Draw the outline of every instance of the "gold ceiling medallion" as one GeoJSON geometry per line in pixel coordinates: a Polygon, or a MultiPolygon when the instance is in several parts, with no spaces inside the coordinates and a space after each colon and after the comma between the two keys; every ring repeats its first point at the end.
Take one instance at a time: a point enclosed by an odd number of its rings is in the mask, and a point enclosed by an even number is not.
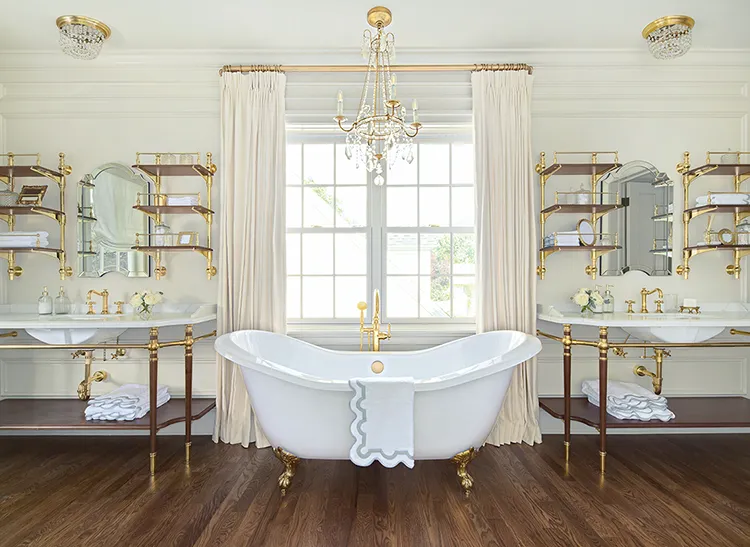
{"type": "Polygon", "coordinates": [[[685,55],[692,45],[692,32],[695,22],[693,18],[683,15],[674,15],[660,18],[648,24],[642,31],[643,38],[647,40],[650,52],[656,59],[672,59],[685,55]]]}
{"type": "Polygon", "coordinates": [[[368,10],[367,21],[375,30],[374,34],[368,29],[363,32],[362,56],[368,60],[367,72],[355,121],[346,129],[342,123],[348,121],[343,112],[343,93],[339,90],[337,100],[337,114],[334,118],[340,128],[347,133],[345,155],[349,160],[354,156],[358,168],[362,162],[369,173],[375,171],[376,175],[373,181],[376,185],[383,185],[385,180],[382,174],[385,161],[391,166],[399,157],[411,164],[414,158],[412,149],[413,139],[422,127],[418,117],[418,107],[416,99],[412,104],[412,124],[406,123],[406,109],[396,97],[396,78],[390,69],[395,53],[395,39],[393,33],[383,31],[392,22],[392,14],[386,7],[378,6],[368,10]]]}
{"type": "Polygon", "coordinates": [[[56,24],[60,32],[59,44],[63,52],[70,56],[78,59],[89,60],[95,59],[101,51],[103,44],[111,35],[111,29],[102,22],[87,16],[65,15],[57,18],[56,24]]]}

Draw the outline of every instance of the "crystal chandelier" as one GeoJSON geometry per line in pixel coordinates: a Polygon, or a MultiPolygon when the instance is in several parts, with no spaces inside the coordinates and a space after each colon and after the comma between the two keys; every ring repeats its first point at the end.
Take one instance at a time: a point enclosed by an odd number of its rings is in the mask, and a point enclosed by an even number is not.
{"type": "Polygon", "coordinates": [[[377,185],[383,185],[385,181],[382,175],[385,162],[392,166],[398,157],[410,163],[413,161],[412,141],[421,128],[418,118],[418,107],[415,99],[412,105],[412,124],[406,124],[406,109],[396,97],[396,77],[391,72],[391,63],[395,53],[393,33],[383,31],[390,24],[392,17],[390,10],[381,6],[370,9],[366,20],[375,29],[374,33],[368,29],[364,31],[362,51],[363,56],[369,63],[356,118],[348,129],[342,123],[348,120],[343,113],[343,93],[338,91],[337,114],[334,118],[340,128],[347,133],[345,155],[350,160],[353,155],[358,166],[364,164],[368,172],[375,171],[376,175],[373,182],[377,185]]]}
{"type": "Polygon", "coordinates": [[[83,16],[66,15],[57,18],[56,24],[60,31],[59,45],[65,54],[77,59],[92,60],[98,56],[102,48],[104,41],[110,37],[111,31],[107,25],[97,20],[83,16]]]}
{"type": "Polygon", "coordinates": [[[673,59],[682,56],[690,49],[692,42],[692,31],[695,21],[690,17],[682,15],[674,15],[660,18],[648,24],[642,31],[643,38],[647,40],[650,52],[656,59],[673,59]]]}

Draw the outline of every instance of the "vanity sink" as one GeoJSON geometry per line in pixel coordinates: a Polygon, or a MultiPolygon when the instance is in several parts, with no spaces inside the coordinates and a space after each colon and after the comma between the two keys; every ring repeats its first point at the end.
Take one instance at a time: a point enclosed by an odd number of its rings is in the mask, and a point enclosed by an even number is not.
{"type": "Polygon", "coordinates": [[[38,340],[47,344],[77,344],[86,343],[95,344],[107,342],[115,339],[128,329],[113,329],[109,328],[105,329],[89,328],[27,328],[26,331],[29,335],[38,340]]]}
{"type": "MultiPolygon", "coordinates": [[[[709,326],[697,324],[685,325],[679,326],[622,326],[623,330],[632,336],[642,341],[658,343],[658,342],[677,343],[699,343],[710,339],[721,334],[726,327],[720,326],[709,326]]],[[[673,317],[669,319],[677,319],[677,317],[673,317]]]]}

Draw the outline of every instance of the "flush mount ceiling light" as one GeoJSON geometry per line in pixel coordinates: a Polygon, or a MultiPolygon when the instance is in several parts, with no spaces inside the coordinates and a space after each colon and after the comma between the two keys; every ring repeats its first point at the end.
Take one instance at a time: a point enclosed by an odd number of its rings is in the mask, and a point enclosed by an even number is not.
{"type": "Polygon", "coordinates": [[[56,18],[56,24],[60,31],[59,45],[65,54],[77,59],[92,60],[98,56],[102,48],[104,41],[110,37],[111,31],[107,25],[95,19],[83,16],[67,15],[56,18]]]}
{"type": "Polygon", "coordinates": [[[647,40],[650,52],[656,59],[673,59],[685,55],[692,45],[692,29],[695,23],[693,18],[683,15],[675,15],[660,18],[648,24],[642,31],[643,38],[647,40]]]}
{"type": "Polygon", "coordinates": [[[340,128],[347,133],[345,155],[350,159],[354,155],[358,166],[363,162],[368,172],[376,171],[374,182],[377,186],[384,184],[383,165],[386,161],[390,166],[399,158],[411,163],[414,158],[412,147],[413,138],[417,135],[421,127],[418,116],[418,109],[416,99],[412,104],[412,124],[406,124],[406,109],[396,97],[396,77],[391,72],[391,62],[395,54],[394,35],[383,30],[392,22],[391,11],[380,5],[369,10],[366,20],[376,31],[364,30],[362,53],[364,58],[368,60],[368,66],[357,114],[356,119],[348,129],[342,125],[347,119],[343,113],[343,94],[339,90],[337,114],[334,118],[340,128]]]}

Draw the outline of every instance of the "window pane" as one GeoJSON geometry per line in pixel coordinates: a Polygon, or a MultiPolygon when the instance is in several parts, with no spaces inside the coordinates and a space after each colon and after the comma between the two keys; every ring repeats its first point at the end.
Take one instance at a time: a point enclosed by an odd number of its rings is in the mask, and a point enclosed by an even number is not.
{"type": "Polygon", "coordinates": [[[301,284],[301,280],[299,276],[289,276],[287,279],[286,300],[287,304],[287,318],[300,318],[300,308],[301,302],[300,298],[301,284]]]}
{"type": "Polygon", "coordinates": [[[359,311],[357,307],[358,302],[367,300],[367,278],[364,276],[337,276],[335,279],[335,293],[336,299],[335,310],[337,318],[352,318],[359,317],[359,311]]]}
{"type": "Polygon", "coordinates": [[[419,144],[419,184],[449,184],[449,144],[419,144]]]}
{"type": "Polygon", "coordinates": [[[475,209],[474,194],[474,187],[454,187],[452,190],[452,226],[469,227],[474,226],[475,209]]]}
{"type": "Polygon", "coordinates": [[[333,234],[314,234],[308,233],[302,235],[303,270],[302,274],[333,274],[333,234]]]}
{"type": "Polygon", "coordinates": [[[450,275],[450,264],[451,236],[448,232],[444,234],[422,234],[420,240],[420,275],[442,276],[446,276],[450,275]]]}
{"type": "Polygon", "coordinates": [[[346,144],[336,144],[336,185],[366,185],[367,181],[367,173],[364,165],[357,166],[356,157],[353,155],[351,159],[347,159],[345,153],[346,144]]]}
{"type": "Polygon", "coordinates": [[[473,157],[474,148],[472,144],[452,144],[452,184],[474,184],[474,155],[473,157]]]}
{"type": "Polygon", "coordinates": [[[475,238],[475,234],[455,234],[453,237],[453,275],[475,275],[476,259],[475,238]]]}
{"type": "Polygon", "coordinates": [[[419,220],[420,226],[436,226],[445,227],[449,226],[449,203],[450,197],[448,188],[429,188],[421,187],[419,200],[420,204],[419,213],[419,220]]]}
{"type": "Polygon", "coordinates": [[[300,245],[301,241],[300,234],[287,234],[286,239],[286,254],[287,274],[292,275],[299,275],[301,272],[301,263],[300,245]]]}
{"type": "Polygon", "coordinates": [[[453,313],[454,317],[474,317],[476,314],[475,305],[476,307],[475,296],[475,276],[455,276],[453,279],[453,313]]]}
{"type": "Polygon", "coordinates": [[[319,277],[303,277],[302,286],[303,287],[302,310],[302,314],[304,318],[329,318],[333,316],[333,276],[319,277]]]}
{"type": "Polygon", "coordinates": [[[387,307],[386,312],[388,318],[414,317],[418,317],[418,280],[417,276],[387,276],[387,307]]]}
{"type": "Polygon", "coordinates": [[[333,207],[334,195],[334,187],[306,187],[303,189],[304,195],[304,227],[333,227],[334,219],[334,211],[333,207]]]}
{"type": "Polygon", "coordinates": [[[398,233],[389,233],[387,240],[387,258],[386,274],[418,274],[418,234],[398,233]]]}
{"type": "Polygon", "coordinates": [[[302,185],[302,145],[298,144],[292,144],[287,146],[286,161],[286,173],[287,185],[302,185]]]}
{"type": "Polygon", "coordinates": [[[367,189],[365,185],[360,187],[340,188],[336,188],[336,227],[359,227],[367,225],[367,189]]]}
{"type": "Polygon", "coordinates": [[[304,159],[304,180],[306,184],[323,184],[330,185],[334,184],[334,144],[306,144],[303,151],[304,159]]]}
{"type": "Polygon", "coordinates": [[[450,317],[450,277],[420,276],[420,317],[425,318],[446,317],[450,317]]]}
{"type": "Polygon", "coordinates": [[[299,187],[289,188],[288,186],[286,194],[286,223],[287,227],[293,227],[297,228],[302,226],[302,189],[299,187]]]}
{"type": "Polygon", "coordinates": [[[394,162],[393,166],[388,168],[387,177],[387,185],[415,185],[418,183],[417,176],[417,159],[418,146],[414,145],[412,148],[412,152],[415,158],[410,164],[408,162],[399,158],[394,162]]]}
{"type": "Polygon", "coordinates": [[[387,226],[399,226],[404,227],[417,225],[417,188],[399,188],[387,187],[387,226]]]}
{"type": "Polygon", "coordinates": [[[335,274],[360,274],[365,275],[367,272],[367,238],[365,234],[335,234],[335,274]]]}

